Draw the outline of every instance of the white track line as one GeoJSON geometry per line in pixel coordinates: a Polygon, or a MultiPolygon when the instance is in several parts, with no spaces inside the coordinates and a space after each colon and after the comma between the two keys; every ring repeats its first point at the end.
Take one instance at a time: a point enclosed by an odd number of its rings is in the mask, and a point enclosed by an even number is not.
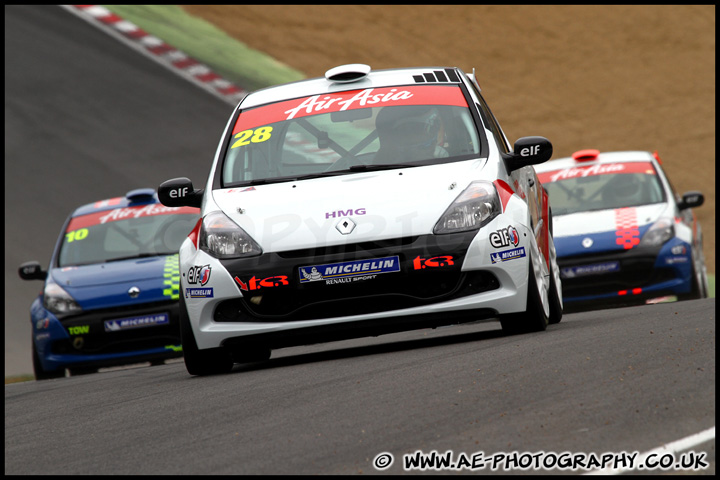
{"type": "Polygon", "coordinates": [[[607,468],[590,472],[585,475],[614,475],[637,470],[637,465],[644,465],[646,459],[651,455],[660,455],[670,453],[674,454],[683,451],[688,450],[695,446],[711,440],[715,439],[715,425],[713,427],[698,433],[673,442],[668,443],[659,447],[639,455],[636,462],[636,468],[621,468],[617,469],[611,468],[607,468]]]}

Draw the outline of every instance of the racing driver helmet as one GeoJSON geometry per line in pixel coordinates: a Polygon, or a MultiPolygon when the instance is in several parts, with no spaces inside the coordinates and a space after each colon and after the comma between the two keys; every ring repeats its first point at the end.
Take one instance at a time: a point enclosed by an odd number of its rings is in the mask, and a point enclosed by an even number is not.
{"type": "Polygon", "coordinates": [[[405,161],[423,160],[433,158],[440,158],[450,156],[444,147],[446,139],[444,123],[436,106],[397,106],[395,107],[386,107],[377,115],[376,126],[380,143],[380,147],[374,163],[393,163],[405,161]]]}

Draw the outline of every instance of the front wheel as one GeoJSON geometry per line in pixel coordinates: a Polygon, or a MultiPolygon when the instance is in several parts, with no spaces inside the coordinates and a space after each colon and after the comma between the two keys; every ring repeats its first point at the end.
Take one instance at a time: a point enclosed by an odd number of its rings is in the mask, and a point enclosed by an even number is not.
{"type": "Polygon", "coordinates": [[[221,348],[206,349],[202,350],[198,349],[190,323],[183,295],[180,295],[179,315],[180,331],[185,365],[188,372],[192,375],[200,376],[225,373],[231,371],[233,364],[231,357],[221,348]]]}
{"type": "Polygon", "coordinates": [[[43,369],[34,341],[32,344],[32,350],[33,368],[36,380],[45,380],[65,377],[65,369],[63,368],[53,371],[47,371],[43,369]]]}
{"type": "Polygon", "coordinates": [[[549,324],[556,324],[561,321],[563,314],[562,289],[562,284],[559,273],[559,267],[557,263],[557,257],[554,243],[551,239],[550,248],[550,286],[549,291],[550,311],[550,315],[548,320],[549,324]]]}
{"type": "Polygon", "coordinates": [[[529,261],[528,283],[526,311],[516,313],[501,315],[500,320],[503,331],[509,334],[513,334],[526,333],[546,330],[549,320],[548,316],[545,312],[542,302],[540,293],[532,264],[532,261],[529,261]]]}

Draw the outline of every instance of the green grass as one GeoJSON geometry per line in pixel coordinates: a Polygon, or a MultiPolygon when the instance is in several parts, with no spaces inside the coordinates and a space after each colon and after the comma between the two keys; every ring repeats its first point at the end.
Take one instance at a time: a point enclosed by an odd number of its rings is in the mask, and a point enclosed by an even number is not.
{"type": "Polygon", "coordinates": [[[715,275],[713,274],[708,274],[708,291],[709,295],[707,295],[711,298],[715,298],[715,275]]]}
{"type": "Polygon", "coordinates": [[[188,15],[179,5],[103,5],[104,7],[201,63],[211,68],[215,73],[249,91],[274,85],[300,80],[306,78],[303,73],[288,66],[261,52],[252,49],[243,43],[231,37],[203,19],[188,15]]]}
{"type": "Polygon", "coordinates": [[[18,376],[13,376],[5,377],[5,385],[10,384],[31,381],[35,380],[35,379],[34,375],[20,375],[18,376]]]}

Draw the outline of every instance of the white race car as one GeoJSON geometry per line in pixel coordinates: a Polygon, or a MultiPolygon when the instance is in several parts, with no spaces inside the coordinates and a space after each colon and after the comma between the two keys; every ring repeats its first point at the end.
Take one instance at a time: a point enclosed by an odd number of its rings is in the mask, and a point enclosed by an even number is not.
{"type": "Polygon", "coordinates": [[[567,310],[583,310],[651,303],[667,297],[682,299],[704,298],[708,296],[707,276],[702,246],[702,230],[692,210],[704,202],[702,193],[695,191],[687,192],[681,197],[676,193],[663,170],[658,154],[642,151],[606,152],[591,149],[578,151],[571,157],[554,160],[537,167],[538,176],[551,197],[554,220],[554,235],[563,284],[564,301],[567,310]]]}
{"type": "Polygon", "coordinates": [[[410,68],[373,71],[366,65],[354,64],[329,69],[324,77],[263,89],[247,95],[234,110],[221,139],[205,189],[196,189],[185,176],[166,181],[159,187],[159,197],[166,206],[201,206],[202,219],[180,248],[182,343],[187,370],[195,376],[229,371],[235,363],[269,359],[271,349],[482,320],[500,320],[503,330],[511,332],[541,331],[562,318],[562,293],[550,224],[548,198],[531,166],[550,159],[553,146],[544,137],[523,137],[512,148],[486,103],[474,77],[456,68],[410,68]]]}

